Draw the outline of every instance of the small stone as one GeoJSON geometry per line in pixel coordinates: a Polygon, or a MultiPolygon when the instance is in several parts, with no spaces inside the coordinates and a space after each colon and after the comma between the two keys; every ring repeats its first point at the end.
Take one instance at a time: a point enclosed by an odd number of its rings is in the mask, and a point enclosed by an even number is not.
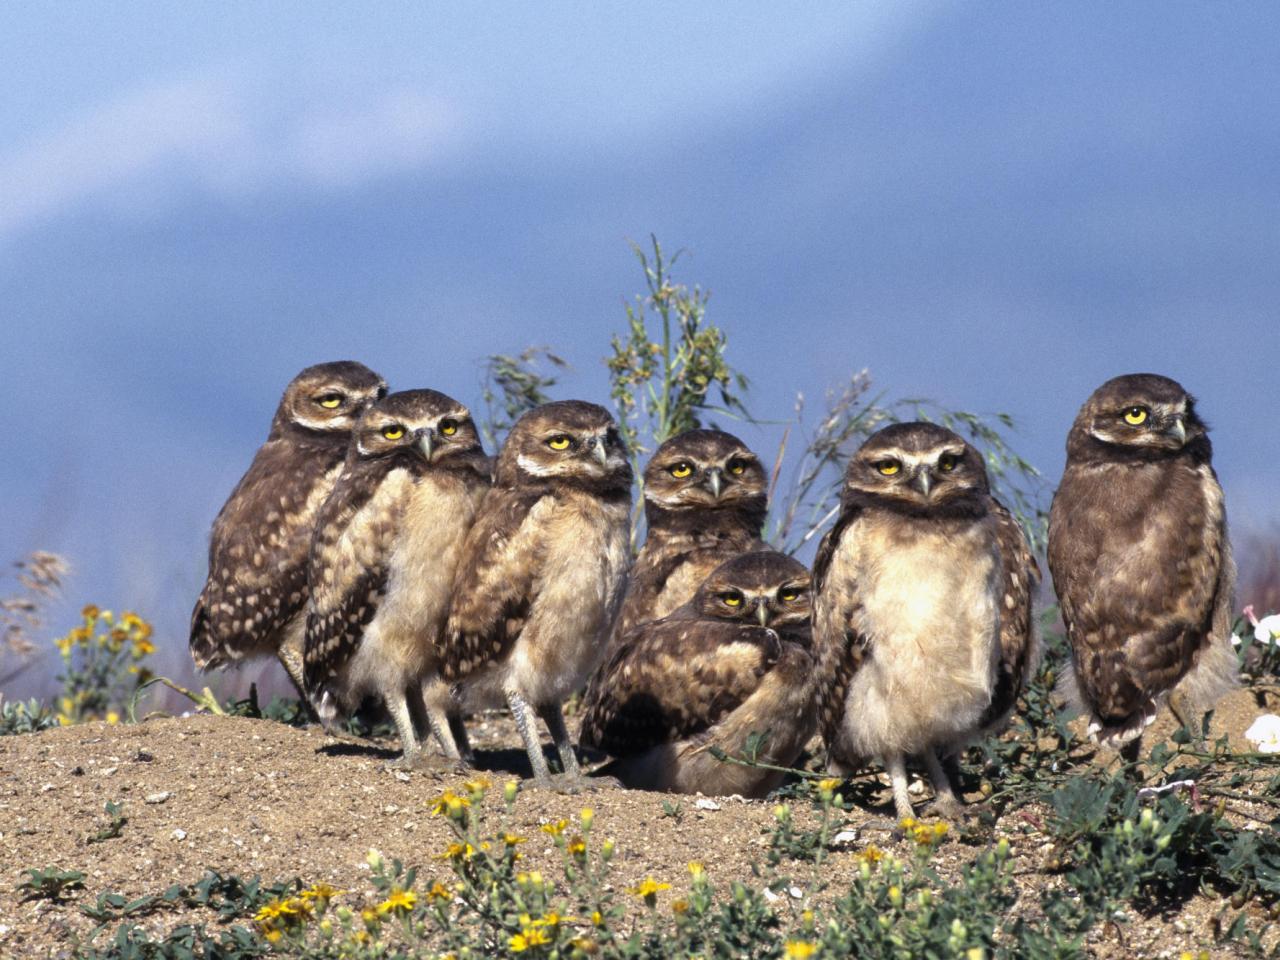
{"type": "Polygon", "coordinates": [[[117,771],[118,767],[113,765],[99,771],[100,776],[107,777],[114,775],[117,771]]]}
{"type": "Polygon", "coordinates": [[[831,843],[835,845],[841,845],[852,844],[858,840],[858,835],[857,831],[851,830],[841,830],[831,838],[831,843]]]}
{"type": "Polygon", "coordinates": [[[395,775],[396,779],[402,782],[411,782],[411,776],[407,773],[403,771],[396,771],[395,775]]]}
{"type": "Polygon", "coordinates": [[[170,791],[159,792],[148,794],[144,797],[144,802],[148,804],[161,804],[167,801],[172,795],[170,791]]]}
{"type": "Polygon", "coordinates": [[[180,828],[172,830],[171,836],[173,840],[181,842],[186,839],[187,835],[186,831],[185,831],[180,828]]]}
{"type": "Polygon", "coordinates": [[[913,779],[908,788],[908,793],[915,795],[919,795],[923,794],[925,790],[925,786],[922,780],[918,779],[913,779]]]}
{"type": "Polygon", "coordinates": [[[717,811],[722,809],[720,805],[713,800],[706,798],[700,798],[695,801],[694,806],[699,809],[706,810],[717,811]]]}

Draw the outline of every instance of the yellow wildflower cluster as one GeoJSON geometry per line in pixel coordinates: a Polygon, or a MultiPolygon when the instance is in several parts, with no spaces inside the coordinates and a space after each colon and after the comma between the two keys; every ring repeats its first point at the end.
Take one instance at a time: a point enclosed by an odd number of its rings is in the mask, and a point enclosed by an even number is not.
{"type": "Polygon", "coordinates": [[[458,794],[447,788],[439,797],[430,804],[433,815],[446,815],[452,819],[460,819],[465,815],[465,811],[470,807],[472,802],[470,796],[458,794]]]}
{"type": "Polygon", "coordinates": [[[914,841],[918,847],[934,847],[941,843],[949,831],[948,825],[942,821],[930,826],[909,817],[902,820],[899,825],[901,830],[914,841]]]}
{"type": "Polygon", "coordinates": [[[569,825],[568,819],[561,819],[556,821],[542,825],[540,830],[554,837],[560,837],[569,825]]]}
{"type": "Polygon", "coordinates": [[[271,900],[261,907],[253,918],[267,942],[274,944],[287,934],[298,930],[314,915],[313,901],[302,896],[271,900]]]}
{"type": "Polygon", "coordinates": [[[412,891],[407,891],[397,886],[392,888],[385,900],[377,905],[376,912],[380,915],[391,913],[402,915],[412,911],[417,901],[417,895],[412,891]]]}
{"type": "Polygon", "coordinates": [[[863,849],[856,857],[861,861],[870,864],[877,864],[884,858],[884,852],[876,846],[872,844],[863,849]]]}
{"type": "Polygon", "coordinates": [[[656,904],[656,895],[660,892],[671,889],[671,884],[655,881],[652,877],[648,877],[635,887],[628,888],[628,892],[640,898],[647,906],[652,907],[656,904]]]}
{"type": "Polygon", "coordinates": [[[810,941],[802,940],[787,940],[785,946],[784,956],[789,960],[806,960],[816,955],[819,949],[818,945],[810,941]]]}
{"type": "Polygon", "coordinates": [[[153,675],[140,662],[155,651],[152,625],[131,611],[117,618],[112,611],[89,605],[81,611],[82,623],[53,641],[64,664],[62,680],[64,690],[59,702],[58,720],[63,726],[98,718],[114,724],[120,720],[119,706],[153,675]]]}

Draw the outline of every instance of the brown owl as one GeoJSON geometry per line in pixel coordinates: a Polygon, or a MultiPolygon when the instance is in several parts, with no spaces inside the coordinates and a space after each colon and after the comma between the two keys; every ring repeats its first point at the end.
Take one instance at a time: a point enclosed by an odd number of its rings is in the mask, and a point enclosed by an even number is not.
{"type": "Polygon", "coordinates": [[[535,727],[538,715],[546,722],[566,773],[576,781],[579,771],[560,708],[565,697],[579,688],[598,661],[622,593],[628,561],[632,474],[613,418],[601,406],[576,400],[547,403],[525,414],[515,423],[498,456],[494,487],[463,545],[444,642],[442,674],[457,683],[461,698],[469,708],[508,705],[526,746],[535,777],[545,782],[549,775],[535,727]]]}
{"type": "Polygon", "coordinates": [[[1222,492],[1211,464],[1211,447],[1205,424],[1197,416],[1194,399],[1174,380],[1151,374],[1133,374],[1112,379],[1097,389],[1080,410],[1068,435],[1066,468],[1051,509],[1048,560],[1073,655],[1075,696],[1090,718],[1090,732],[1101,742],[1136,756],[1141,734],[1166,698],[1179,721],[1195,731],[1202,715],[1236,679],[1236,659],[1230,643],[1234,577],[1222,492]]]}
{"type": "MultiPolygon", "coordinates": [[[[705,578],[726,559],[766,547],[760,537],[767,510],[767,477],[757,457],[736,436],[716,430],[695,429],[676,435],[659,446],[644,470],[644,491],[647,538],[631,568],[627,590],[606,651],[606,661],[617,648],[622,638],[640,623],[664,617],[689,600],[705,578]]],[[[594,678],[590,694],[596,693],[594,678]]]]}
{"type": "Polygon", "coordinates": [[[413,720],[425,720],[447,756],[458,760],[467,747],[458,744],[449,722],[460,732],[448,685],[440,678],[441,640],[463,542],[489,485],[489,465],[469,411],[460,402],[430,389],[395,393],[369,407],[355,431],[342,475],[318,516],[309,569],[310,602],[306,626],[305,675],[307,693],[325,725],[358,706],[364,695],[375,694],[383,700],[399,731],[406,765],[414,763],[421,751],[413,720]]]}
{"type": "Polygon", "coordinates": [[[810,621],[811,604],[809,572],[801,563],[781,553],[762,550],[729,560],[716,568],[687,603],[664,618],[638,625],[627,636],[599,676],[597,697],[588,703],[582,726],[582,743],[617,757],[602,772],[616,776],[629,787],[678,792],[761,797],[781,783],[781,773],[716,760],[713,749],[741,757],[752,734],[764,735],[756,759],[778,766],[792,766],[816,727],[810,621]]]}
{"type": "Polygon", "coordinates": [[[838,520],[822,541],[815,563],[814,631],[820,720],[831,766],[845,773],[866,758],[879,757],[889,771],[898,816],[911,815],[904,759],[920,755],[926,764],[941,814],[956,815],[960,805],[942,768],[938,755],[955,749],[979,731],[991,707],[1001,660],[1001,610],[1005,593],[998,521],[993,513],[984,463],[979,452],[950,430],[927,422],[890,425],[869,437],[847,466],[838,520]]]}
{"type": "Polygon", "coordinates": [[[996,732],[1004,725],[1040,662],[1041,649],[1034,608],[1035,597],[1042,575],[1022,526],[993,495],[987,502],[995,523],[1002,564],[1002,596],[1000,608],[1000,663],[991,703],[980,722],[984,731],[996,732]]]}
{"type": "Polygon", "coordinates": [[[270,653],[278,656],[301,695],[303,688],[303,640],[308,556],[315,517],[341,471],[352,430],[367,405],[387,392],[383,379],[358,362],[342,361],[307,367],[290,382],[279,405],[267,439],[214,522],[210,546],[208,578],[192,613],[189,643],[192,657],[198,669],[209,669],[270,653]]]}

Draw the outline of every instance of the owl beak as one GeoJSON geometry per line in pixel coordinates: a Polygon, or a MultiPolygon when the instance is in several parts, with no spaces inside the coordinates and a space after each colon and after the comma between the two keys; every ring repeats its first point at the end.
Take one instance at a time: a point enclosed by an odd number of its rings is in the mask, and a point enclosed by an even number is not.
{"type": "Polygon", "coordinates": [[[712,468],[707,471],[706,483],[712,494],[715,499],[719,499],[723,488],[722,477],[722,471],[718,468],[712,468]]]}
{"type": "Polygon", "coordinates": [[[1180,446],[1185,444],[1187,436],[1185,425],[1182,417],[1175,417],[1166,431],[1167,435],[1177,440],[1180,446]]]}
{"type": "Polygon", "coordinates": [[[592,438],[588,440],[588,444],[592,449],[594,456],[602,468],[607,464],[607,452],[603,438],[592,438]]]}
{"type": "Polygon", "coordinates": [[[419,432],[417,446],[419,451],[429,463],[432,459],[435,447],[435,431],[429,428],[426,428],[419,432]]]}
{"type": "Polygon", "coordinates": [[[762,627],[767,627],[769,618],[769,610],[767,605],[762,599],[758,604],[756,611],[757,619],[762,627]]]}
{"type": "Polygon", "coordinates": [[[931,471],[928,467],[922,467],[915,476],[915,484],[917,488],[923,496],[928,497],[933,485],[933,479],[931,471]]]}

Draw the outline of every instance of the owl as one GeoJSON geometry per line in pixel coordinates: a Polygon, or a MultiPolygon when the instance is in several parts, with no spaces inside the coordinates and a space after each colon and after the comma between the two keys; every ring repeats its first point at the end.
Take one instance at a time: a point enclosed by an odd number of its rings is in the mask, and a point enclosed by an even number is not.
{"type": "Polygon", "coordinates": [[[305,680],[307,694],[327,727],[340,715],[354,710],[366,694],[381,697],[398,730],[407,766],[419,760],[421,747],[414,725],[424,719],[448,758],[460,759],[466,747],[450,691],[440,672],[442,636],[463,543],[489,486],[489,464],[468,408],[433,389],[393,393],[369,407],[356,429],[341,477],[318,514],[308,573],[310,600],[306,621],[305,680]]]}
{"type": "Polygon", "coordinates": [[[383,378],[358,362],[340,361],[307,367],[289,383],[277,410],[267,439],[213,523],[207,581],[193,609],[189,643],[193,662],[202,671],[270,653],[278,657],[301,695],[303,688],[303,639],[305,618],[307,561],[316,515],[340,474],[353,428],[367,405],[386,394],[383,378]]]}
{"type": "Polygon", "coordinates": [[[896,811],[901,818],[912,814],[905,768],[906,756],[922,757],[934,787],[938,812],[952,817],[961,809],[938,756],[956,749],[979,730],[988,716],[1001,669],[1001,610],[1005,597],[999,524],[993,512],[984,463],[979,452],[950,430],[927,422],[889,425],[871,436],[850,460],[846,471],[837,521],[820,544],[814,570],[816,596],[814,619],[819,715],[831,767],[845,773],[865,758],[880,757],[890,774],[896,811]]]}
{"type": "Polygon", "coordinates": [[[801,563],[779,552],[763,551],[742,555],[718,566],[685,604],[662,619],[641,624],[631,630],[599,676],[597,696],[588,703],[582,725],[581,743],[617,757],[604,770],[630,787],[688,793],[762,797],[781,783],[782,773],[716,760],[713,750],[742,757],[753,734],[764,735],[756,759],[775,766],[792,767],[815,729],[810,575],[801,563]]]}
{"type": "Polygon", "coordinates": [[[1004,725],[1040,663],[1041,649],[1034,608],[1035,596],[1042,578],[1039,566],[1021,525],[995,497],[988,498],[988,507],[995,521],[1002,566],[1002,596],[1000,608],[1000,661],[991,703],[980,722],[984,732],[998,732],[1004,725]]]}
{"type": "Polygon", "coordinates": [[[1200,718],[1235,681],[1236,661],[1230,641],[1234,578],[1222,492],[1213,469],[1207,427],[1196,414],[1195,401],[1176,381],[1150,373],[1113,378],[1097,389],[1080,410],[1068,435],[1066,468],[1051,508],[1048,560],[1072,652],[1074,691],[1067,690],[1088,715],[1091,735],[1135,759],[1142,732],[1166,699],[1178,721],[1197,731],[1200,718]]]}
{"type": "Polygon", "coordinates": [[[603,407],[580,401],[559,401],[538,406],[517,420],[501,449],[496,465],[495,484],[463,544],[444,641],[442,675],[455,683],[462,701],[471,709],[507,704],[522,737],[536,779],[547,782],[549,774],[536,729],[537,716],[546,723],[569,781],[576,782],[580,773],[560,710],[564,698],[580,687],[597,663],[623,591],[628,563],[632,473],[615,422],[603,407]]]}

